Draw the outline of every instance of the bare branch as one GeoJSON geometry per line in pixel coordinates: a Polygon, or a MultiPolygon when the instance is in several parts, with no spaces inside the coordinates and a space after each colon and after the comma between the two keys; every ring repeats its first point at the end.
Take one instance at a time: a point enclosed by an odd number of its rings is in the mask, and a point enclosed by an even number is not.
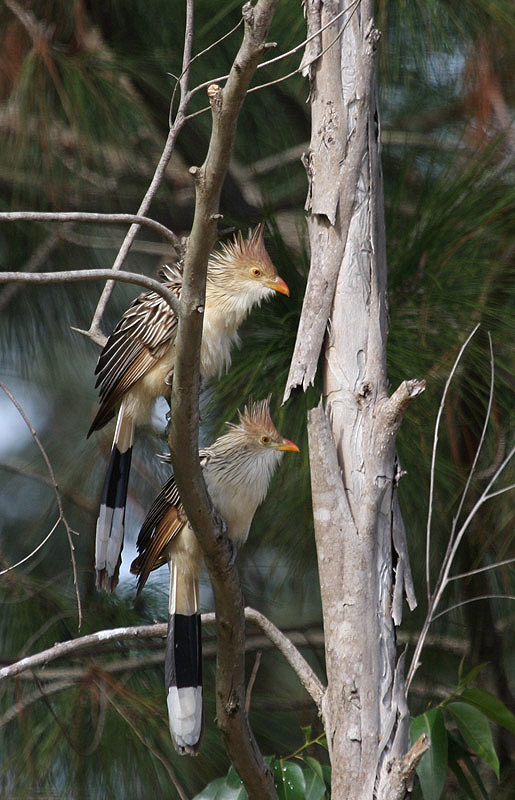
{"type": "Polygon", "coordinates": [[[490,416],[493,402],[494,392],[495,371],[494,358],[491,335],[488,331],[489,348],[490,352],[490,383],[489,398],[482,431],[481,435],[472,464],[470,468],[467,480],[461,496],[460,502],[452,524],[450,539],[451,544],[454,541],[456,526],[460,516],[476,467],[486,435],[487,428],[490,421],[490,416]]]}
{"type": "Polygon", "coordinates": [[[325,688],[310,666],[290,640],[269,620],[261,613],[251,608],[245,607],[245,619],[260,628],[273,643],[286,659],[297,675],[302,684],[314,701],[321,714],[322,700],[325,692],[325,688]]]}
{"type": "Polygon", "coordinates": [[[428,515],[426,530],[426,587],[428,606],[430,603],[431,594],[430,577],[430,553],[431,527],[433,503],[434,491],[436,454],[437,450],[440,421],[442,416],[449,387],[461,359],[470,341],[477,331],[480,326],[477,324],[465,341],[461,347],[457,357],[447,379],[437,415],[434,434],[431,465],[430,480],[428,515]]]}
{"type": "Polygon", "coordinates": [[[413,782],[415,771],[422,757],[430,747],[431,743],[428,736],[424,732],[415,742],[409,751],[405,754],[403,758],[395,758],[388,762],[388,766],[386,772],[387,776],[378,793],[378,800],[404,800],[411,789],[413,782]]]}
{"type": "Polygon", "coordinates": [[[515,595],[501,594],[489,594],[472,597],[455,604],[445,609],[432,617],[432,621],[433,621],[455,609],[471,603],[483,600],[501,599],[506,600],[515,600],[515,595]]]}
{"type": "Polygon", "coordinates": [[[261,649],[256,652],[256,655],[252,671],[248,682],[246,694],[245,705],[245,710],[248,715],[250,710],[251,698],[252,692],[259,668],[261,661],[262,653],[261,649]]]}
{"type": "Polygon", "coordinates": [[[115,271],[111,269],[92,269],[86,270],[61,271],[41,273],[5,272],[0,272],[0,283],[18,282],[48,284],[60,282],[75,282],[87,280],[109,279],[139,285],[150,291],[154,291],[166,300],[176,314],[179,310],[179,303],[175,295],[162,283],[149,277],[136,273],[121,271],[115,271]]]}
{"type": "Polygon", "coordinates": [[[154,625],[125,627],[101,631],[78,638],[58,643],[47,649],[26,657],[12,664],[0,669],[0,680],[11,678],[27,670],[31,670],[45,665],[53,660],[74,655],[82,651],[89,650],[107,642],[117,642],[129,639],[162,638],[166,637],[167,624],[163,623],[154,625]]]}
{"type": "Polygon", "coordinates": [[[15,212],[0,212],[0,222],[10,222],[25,221],[62,223],[77,222],[111,224],[132,224],[130,228],[144,226],[153,230],[176,246],[180,246],[180,240],[175,233],[165,226],[158,222],[141,214],[107,214],[91,212],[50,212],[28,211],[17,211],[15,212]]]}
{"type": "Polygon", "coordinates": [[[223,534],[220,522],[212,513],[198,459],[198,425],[199,357],[203,317],[199,310],[204,308],[207,261],[215,239],[216,221],[219,217],[219,200],[233,145],[238,115],[252,77],[265,47],[269,28],[278,0],[259,0],[253,7],[249,2],[243,7],[244,29],[243,40],[224,88],[212,87],[208,93],[212,109],[213,125],[207,156],[201,168],[192,168],[196,186],[195,214],[184,263],[184,273],[172,391],[172,411],[170,443],[176,481],[189,520],[200,542],[213,586],[217,618],[218,652],[217,675],[217,722],[222,732],[230,757],[244,784],[251,800],[264,800],[277,797],[271,775],[257,746],[245,713],[244,646],[244,624],[243,601],[238,575],[232,559],[232,548],[223,534]]]}
{"type": "MultiPolygon", "coordinates": [[[[184,124],[186,117],[185,112],[191,96],[188,89],[189,83],[189,65],[191,61],[191,56],[193,37],[193,0],[187,0],[187,6],[183,58],[183,65],[180,83],[181,96],[178,109],[169,131],[163,151],[148,189],[138,209],[138,216],[145,215],[162,181],[174,148],[176,140],[184,124]]],[[[113,287],[112,283],[108,282],[105,287],[100,298],[90,326],[90,334],[95,335],[101,334],[100,323],[113,287]]],[[[121,246],[113,265],[113,270],[119,270],[123,266],[131,246],[139,230],[139,223],[131,225],[121,246]]]]}
{"type": "Polygon", "coordinates": [[[0,576],[5,574],[11,572],[24,563],[31,559],[46,543],[51,537],[59,525],[59,523],[62,521],[60,516],[54,524],[48,533],[40,543],[27,555],[18,561],[6,568],[0,571],[0,576]]]}
{"type": "Polygon", "coordinates": [[[107,699],[120,716],[128,725],[147,750],[152,753],[154,757],[158,759],[165,769],[181,800],[188,800],[188,797],[184,791],[170,763],[151,743],[142,733],[138,725],[136,725],[129,715],[124,712],[119,704],[116,702],[111,694],[107,694],[107,699]]]}
{"type": "Polygon", "coordinates": [[[50,38],[50,25],[37,20],[33,12],[24,8],[15,0],[4,0],[5,4],[21,23],[32,39],[35,44],[43,41],[48,42],[50,38]]]}
{"type": "MultiPolygon", "coordinates": [[[[45,263],[50,255],[56,247],[61,238],[55,233],[51,233],[47,237],[34,251],[22,269],[25,272],[37,272],[45,263]]],[[[12,285],[4,288],[0,294],[0,312],[4,309],[21,287],[20,285],[12,285]]]]}
{"type": "Polygon", "coordinates": [[[484,500],[486,501],[492,498],[513,490],[515,488],[515,484],[512,484],[497,490],[486,495],[485,496],[484,500]]]}
{"type": "MultiPolygon", "coordinates": [[[[494,365],[492,345],[490,339],[490,376],[491,382],[488,406],[479,443],[460,502],[457,514],[453,522],[448,543],[433,594],[430,593],[429,576],[429,554],[430,528],[434,488],[435,465],[439,426],[451,380],[456,370],[463,353],[479,326],[477,325],[462,345],[446,382],[436,421],[432,457],[430,495],[428,514],[426,549],[426,580],[428,592],[428,611],[414,651],[406,683],[408,689],[419,665],[419,661],[429,628],[434,620],[451,610],[465,604],[489,597],[485,596],[468,599],[437,614],[435,613],[442,596],[450,581],[466,575],[450,576],[450,571],[460,544],[472,520],[480,508],[486,501],[511,487],[506,487],[494,492],[489,491],[500,476],[515,454],[514,446],[492,475],[489,482],[475,502],[458,532],[456,532],[457,521],[463,506],[464,501],[485,437],[493,400],[494,365]]],[[[490,565],[484,568],[471,571],[471,575],[497,566],[490,565]]]]}
{"type": "MultiPolygon", "coordinates": [[[[167,623],[157,623],[152,625],[126,627],[100,631],[53,645],[52,647],[21,659],[0,669],[0,680],[11,678],[28,671],[33,672],[39,668],[44,667],[50,662],[62,658],[73,658],[93,650],[98,653],[99,647],[111,642],[118,644],[127,640],[145,640],[151,638],[166,639],[167,623]]],[[[260,612],[247,607],[244,612],[246,620],[260,629],[271,643],[284,655],[318,706],[325,690],[322,684],[293,644],[291,639],[297,639],[298,643],[308,643],[305,636],[293,630],[288,637],[278,629],[260,612]]],[[[203,626],[213,626],[216,621],[215,613],[203,613],[201,618],[203,626]]],[[[116,664],[120,662],[120,668],[130,669],[132,661],[126,660],[105,665],[104,669],[108,671],[117,669],[116,664]]],[[[253,648],[265,649],[267,641],[260,638],[252,637],[253,648]]],[[[61,679],[67,675],[55,673],[45,669],[45,674],[50,679],[61,679]]],[[[80,671],[74,677],[79,678],[84,674],[80,671]]],[[[164,657],[160,654],[159,661],[164,657]]],[[[138,665],[142,659],[137,659],[138,665]]]]}
{"type": "MultiPolygon", "coordinates": [[[[514,557],[479,568],[455,575],[447,577],[449,582],[455,580],[471,577],[473,575],[477,574],[494,569],[496,569],[508,564],[515,563],[515,557],[514,557]]],[[[489,494],[488,499],[493,496],[499,493],[489,494]]],[[[513,487],[505,487],[508,488],[515,488],[515,484],[513,487]]],[[[501,493],[504,490],[500,490],[501,493]]]]}
{"type": "MultiPolygon", "coordinates": [[[[33,436],[35,442],[39,449],[44,460],[51,479],[55,494],[59,512],[59,518],[50,532],[40,545],[28,556],[18,563],[23,563],[42,547],[52,534],[61,521],[65,528],[69,545],[73,576],[77,601],[78,617],[78,626],[80,630],[82,619],[82,611],[74,549],[72,534],[78,534],[71,527],[68,522],[65,514],[61,496],[57,481],[49,458],[33,426],[17,400],[4,383],[0,381],[0,387],[12,402],[15,407],[33,436]]],[[[6,572],[11,570],[20,564],[17,564],[3,571],[6,572]]]]}
{"type": "Polygon", "coordinates": [[[351,11],[346,21],[337,34],[325,47],[314,55],[311,59],[307,60],[303,58],[299,67],[289,73],[278,78],[251,88],[249,94],[280,83],[285,81],[299,73],[303,73],[319,60],[324,54],[340,40],[353,15],[359,6],[361,0],[355,0],[347,7],[337,14],[327,23],[318,30],[305,39],[301,44],[287,53],[278,56],[259,66],[266,66],[282,60],[303,47],[316,37],[322,33],[342,16],[351,11]]]}

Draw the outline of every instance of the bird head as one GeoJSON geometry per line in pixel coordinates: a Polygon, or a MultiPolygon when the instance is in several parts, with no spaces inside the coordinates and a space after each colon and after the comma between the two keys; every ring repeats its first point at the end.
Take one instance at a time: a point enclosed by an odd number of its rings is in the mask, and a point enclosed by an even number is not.
{"type": "Polygon", "coordinates": [[[248,449],[259,451],[292,452],[299,452],[299,448],[291,441],[281,436],[270,417],[270,396],[264,400],[255,402],[250,400],[243,413],[239,412],[239,425],[228,425],[233,431],[241,431],[248,449]]]}
{"type": "Polygon", "coordinates": [[[256,301],[270,295],[275,291],[289,296],[290,292],[286,283],[278,274],[276,269],[269,256],[264,243],[264,224],[260,223],[254,230],[250,231],[246,240],[239,231],[232,241],[222,243],[220,249],[211,256],[208,271],[208,280],[215,285],[220,286],[234,294],[245,293],[254,297],[256,301]]]}

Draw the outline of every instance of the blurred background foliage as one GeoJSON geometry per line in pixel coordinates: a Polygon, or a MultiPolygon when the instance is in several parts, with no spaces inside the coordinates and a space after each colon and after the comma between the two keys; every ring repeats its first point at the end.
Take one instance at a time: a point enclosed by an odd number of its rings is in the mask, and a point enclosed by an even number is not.
{"type": "MultiPolygon", "coordinates": [[[[481,430],[490,388],[487,331],[492,333],[496,370],[493,408],[486,445],[464,510],[466,514],[513,441],[514,231],[512,6],[507,0],[477,0],[473,2],[377,0],[377,23],[382,32],[379,68],[389,272],[390,331],[388,361],[392,388],[406,377],[425,377],[428,389],[410,411],[399,435],[400,461],[407,474],[400,489],[419,604],[399,631],[399,643],[412,645],[425,613],[424,549],[433,427],[443,387],[459,346],[476,323],[481,323],[453,382],[438,451],[431,562],[433,583],[481,430]]],[[[171,94],[182,62],[183,3],[139,0],[5,0],[0,6],[0,210],[135,212],[151,178],[167,133],[171,94]]],[[[301,446],[301,455],[279,472],[239,559],[246,599],[292,635],[321,677],[324,673],[320,602],[312,531],[305,412],[319,401],[320,385],[280,406],[309,264],[303,207],[308,184],[299,158],[309,143],[309,86],[299,75],[250,94],[241,113],[233,160],[223,193],[221,236],[266,218],[270,253],[291,289],[291,299],[276,298],[250,317],[230,374],[203,394],[203,440],[209,442],[252,394],[257,399],[271,392],[278,429],[301,446]]],[[[214,724],[214,648],[207,629],[205,662],[206,706],[204,745],[197,760],[179,759],[169,742],[162,691],[162,643],[119,644],[23,676],[0,687],[0,785],[3,797],[148,797],[150,792],[176,795],[170,783],[179,782],[187,798],[229,766],[214,724]]],[[[0,377],[25,409],[52,462],[74,537],[84,617],[81,632],[166,619],[167,575],[161,569],[138,602],[127,570],[141,520],[165,474],[153,455],[164,447],[162,405],[138,442],[131,485],[123,579],[115,597],[98,596],[93,589],[93,531],[101,483],[110,447],[111,429],[84,439],[96,405],[93,373],[98,350],[71,327],[87,328],[102,286],[86,283],[35,287],[15,285],[0,287],[0,377]]],[[[463,605],[434,624],[410,697],[413,714],[449,695],[456,683],[459,664],[488,663],[480,683],[512,707],[515,688],[514,604],[494,599],[463,605]]],[[[68,540],[61,524],[37,554],[0,578],[0,663],[79,635],[68,540]]],[[[10,401],[0,392],[0,566],[5,569],[33,551],[58,518],[55,495],[40,452],[10,401]]],[[[0,269],[45,270],[111,266],[125,230],[116,226],[0,224],[0,269]]],[[[250,637],[248,658],[249,674],[259,648],[263,654],[252,696],[251,720],[264,752],[287,756],[304,742],[301,725],[321,731],[314,709],[284,661],[259,637],[250,637]]],[[[192,220],[194,193],[188,168],[203,161],[210,130],[209,113],[188,120],[149,215],[185,236],[192,220]]],[[[514,557],[513,504],[505,493],[481,508],[459,553],[458,573],[514,557]]],[[[195,2],[195,52],[199,53],[240,22],[241,2],[195,2]]],[[[453,582],[444,606],[479,595],[515,594],[513,564],[453,582]]],[[[238,48],[240,28],[192,63],[192,86],[225,75],[238,48]]],[[[270,37],[281,54],[303,41],[305,26],[299,2],[284,0],[278,8],[270,37]]],[[[132,249],[126,267],[153,275],[161,262],[174,256],[158,238],[143,230],[132,249]]],[[[501,762],[501,783],[488,781],[491,798],[512,797],[515,778],[514,738],[496,727],[494,735],[501,762]]],[[[102,324],[108,333],[138,290],[118,283],[102,324]]],[[[257,72],[254,87],[290,74],[300,62],[301,52],[257,72]]],[[[204,90],[192,99],[191,113],[207,106],[204,90]]],[[[212,608],[207,580],[202,588],[206,608],[212,608]]],[[[445,797],[462,796],[450,780],[445,797]]]]}

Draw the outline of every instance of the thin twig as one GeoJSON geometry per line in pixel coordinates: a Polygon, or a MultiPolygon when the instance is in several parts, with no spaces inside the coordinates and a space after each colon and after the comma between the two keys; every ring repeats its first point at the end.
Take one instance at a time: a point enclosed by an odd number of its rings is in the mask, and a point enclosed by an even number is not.
{"type": "MultiPolygon", "coordinates": [[[[47,237],[33,252],[22,268],[23,272],[37,272],[46,262],[49,256],[57,246],[60,240],[60,236],[52,232],[47,237]]],[[[4,309],[21,287],[20,285],[14,285],[10,286],[6,286],[2,291],[0,295],[0,312],[4,309]]]]}
{"type": "Polygon", "coordinates": [[[250,710],[251,696],[252,692],[255,682],[261,661],[262,655],[262,650],[257,650],[256,655],[252,671],[248,682],[246,695],[245,706],[245,710],[248,715],[250,710]]]}
{"type": "Polygon", "coordinates": [[[180,239],[176,234],[164,225],[155,220],[145,216],[144,212],[136,214],[113,214],[90,212],[50,212],[28,211],[12,211],[10,212],[0,212],[0,222],[9,222],[26,221],[63,223],[76,222],[112,224],[131,224],[131,228],[143,226],[153,230],[176,246],[180,245],[180,239]]]}
{"type": "MultiPolygon", "coordinates": [[[[515,454],[515,447],[513,447],[504,460],[498,467],[488,483],[474,504],[468,515],[453,539],[450,537],[435,588],[433,595],[428,597],[428,611],[414,651],[406,682],[407,690],[419,665],[419,660],[429,628],[433,621],[450,610],[478,599],[485,599],[492,596],[483,596],[466,600],[438,614],[435,613],[444,591],[452,579],[449,574],[458,549],[471,521],[485,502],[502,491],[490,492],[492,486],[502,473],[515,454]]],[[[438,426],[446,394],[448,390],[451,376],[455,373],[457,366],[465,348],[479,326],[476,326],[460,350],[444,389],[444,395],[441,402],[436,424],[431,475],[433,480],[434,472],[435,450],[438,437],[438,426]]],[[[491,381],[494,375],[493,367],[491,367],[491,381]]],[[[476,457],[471,468],[474,469],[477,459],[476,457]]],[[[432,497],[430,501],[429,515],[432,505],[432,497]]],[[[492,408],[489,401],[488,414],[492,408]]],[[[504,487],[505,491],[511,487],[504,487]]],[[[484,425],[483,432],[487,429],[484,425]]],[[[482,436],[479,447],[482,443],[482,436]]]]}
{"type": "Polygon", "coordinates": [[[490,353],[490,383],[489,398],[482,431],[481,435],[472,464],[470,468],[466,483],[462,493],[459,505],[452,524],[450,539],[451,543],[454,540],[456,528],[474,473],[486,436],[486,432],[489,424],[494,394],[495,370],[494,358],[491,334],[488,332],[489,347],[490,353]]]}
{"type": "Polygon", "coordinates": [[[302,63],[296,69],[285,75],[278,78],[251,88],[248,93],[255,92],[283,82],[296,75],[301,73],[321,58],[342,36],[347,26],[350,22],[359,5],[362,0],[356,0],[345,9],[336,15],[318,31],[313,34],[300,45],[289,53],[279,56],[264,63],[260,66],[271,64],[287,56],[299,49],[326,29],[331,26],[343,15],[351,10],[349,17],[333,39],[324,49],[319,52],[310,60],[302,63]]]}
{"type": "MultiPolygon", "coordinates": [[[[258,65],[258,69],[265,66],[275,63],[288,57],[306,46],[305,45],[318,36],[327,28],[331,26],[354,6],[349,18],[339,31],[332,41],[319,53],[310,60],[301,64],[294,70],[278,78],[248,89],[247,94],[249,94],[283,82],[301,73],[324,55],[341,37],[357,8],[362,0],[356,0],[345,9],[339,13],[317,31],[289,51],[271,59],[258,65]]],[[[196,86],[191,93],[192,95],[201,89],[205,88],[211,84],[225,81],[229,75],[225,75],[210,80],[196,86]]],[[[206,106],[190,114],[186,118],[188,121],[210,110],[210,106],[206,106]]]]}
{"type": "Polygon", "coordinates": [[[165,284],[152,278],[136,273],[118,270],[96,268],[87,270],[73,270],[38,273],[25,273],[13,271],[0,272],[0,283],[19,282],[49,284],[59,282],[74,282],[88,280],[109,279],[139,285],[148,290],[155,292],[168,302],[174,313],[178,314],[180,305],[176,296],[167,288],[165,284]]]}
{"type": "Polygon", "coordinates": [[[257,610],[245,607],[245,619],[259,627],[274,644],[286,659],[297,675],[306,690],[311,696],[318,708],[321,709],[325,688],[308,663],[303,657],[299,651],[291,642],[273,623],[257,610]]]}
{"type": "Polygon", "coordinates": [[[512,490],[515,488],[515,484],[511,484],[509,485],[489,494],[486,495],[484,499],[486,501],[494,497],[495,497],[512,490]]]}
{"type": "Polygon", "coordinates": [[[50,25],[37,20],[33,12],[24,8],[15,0],[4,0],[5,4],[9,9],[17,18],[36,44],[42,40],[49,41],[49,37],[50,25]]]}
{"type": "MultiPolygon", "coordinates": [[[[17,400],[4,383],[0,381],[0,387],[12,402],[33,436],[35,442],[39,449],[44,460],[51,478],[55,494],[59,512],[59,518],[54,526],[43,542],[36,548],[35,553],[48,540],[58,525],[61,520],[65,528],[69,545],[73,576],[77,601],[78,617],[78,628],[80,629],[82,621],[82,611],[78,579],[77,569],[74,552],[75,547],[73,543],[72,534],[79,535],[70,526],[65,515],[61,496],[57,481],[50,461],[46,452],[32,424],[17,400]]],[[[19,563],[23,563],[32,554],[19,563]]]]}
{"type": "MultiPolygon", "coordinates": [[[[183,63],[180,85],[181,95],[178,109],[173,124],[170,128],[164,147],[153,177],[149,186],[138,209],[138,216],[145,215],[162,181],[174,148],[176,140],[185,122],[186,116],[185,112],[191,96],[188,89],[189,83],[189,65],[191,61],[191,55],[193,39],[193,0],[187,0],[186,20],[184,40],[183,63]]],[[[102,334],[100,324],[108,301],[113,288],[113,283],[108,281],[99,299],[89,330],[92,335],[102,334]]],[[[131,225],[119,250],[113,265],[113,270],[120,270],[124,263],[133,242],[141,226],[137,223],[131,225]]]]}
{"type": "Polygon", "coordinates": [[[489,490],[494,483],[504,470],[515,454],[515,445],[500,465],[490,480],[487,486],[483,491],[469,513],[465,521],[458,532],[454,543],[451,549],[449,560],[449,566],[444,571],[443,580],[447,582],[449,572],[451,564],[455,556],[460,543],[470,523],[480,507],[496,493],[489,494],[489,490]]]}
{"type": "MultiPolygon", "coordinates": [[[[258,70],[283,60],[295,54],[304,48],[311,41],[321,35],[325,30],[336,22],[350,10],[354,6],[353,13],[362,0],[354,0],[350,4],[312,34],[288,51],[280,54],[266,61],[261,62],[257,67],[258,70]]],[[[194,87],[191,91],[192,96],[207,87],[211,84],[224,82],[229,77],[229,73],[210,79],[194,87]]],[[[324,54],[321,52],[311,61],[301,67],[303,68],[310,65],[324,54]]],[[[301,71],[300,67],[287,76],[278,80],[283,80],[296,74],[301,71]]],[[[331,47],[339,37],[345,28],[341,31],[328,47],[331,47]]],[[[259,86],[248,90],[249,93],[263,87],[259,86]]],[[[193,116],[202,112],[196,112],[193,116]]],[[[200,111],[208,110],[208,106],[207,108],[200,111]]],[[[322,52],[326,52],[327,48],[322,52]]]]}
{"type": "Polygon", "coordinates": [[[430,576],[430,551],[431,529],[435,476],[435,466],[438,441],[439,427],[451,381],[455,373],[463,354],[472,338],[480,327],[478,323],[462,345],[445,384],[444,390],[438,411],[435,427],[431,464],[428,514],[426,532],[426,587],[428,607],[430,604],[431,595],[430,576]]]}
{"type": "MultiPolygon", "coordinates": [[[[24,563],[31,559],[46,543],[51,537],[59,525],[61,521],[61,517],[59,517],[43,540],[27,555],[15,563],[4,569],[0,571],[0,576],[10,572],[17,568],[24,563]]],[[[1,385],[0,383],[1,388],[5,388],[1,385]]]]}
{"type": "Polygon", "coordinates": [[[455,609],[468,604],[478,601],[483,600],[500,599],[515,600],[515,595],[497,594],[489,594],[487,595],[476,596],[465,600],[455,604],[434,615],[432,619],[433,621],[455,609]]]}
{"type": "MultiPolygon", "coordinates": [[[[448,582],[455,580],[466,578],[473,576],[473,575],[501,567],[508,564],[515,562],[515,558],[510,558],[505,560],[466,572],[451,576],[448,577],[448,582]]],[[[493,494],[490,494],[487,499],[493,496],[493,494]]],[[[509,488],[515,488],[513,487],[506,487],[509,488]]]]}
{"type": "Polygon", "coordinates": [[[106,694],[107,699],[120,716],[129,726],[137,737],[149,752],[153,754],[156,759],[158,759],[165,769],[170,779],[179,795],[180,800],[188,800],[188,797],[184,791],[171,765],[165,757],[157,750],[153,746],[143,735],[129,716],[125,714],[121,707],[110,694],[106,694]]]}
{"type": "MultiPolygon", "coordinates": [[[[237,24],[231,29],[214,42],[209,45],[203,50],[192,57],[187,67],[190,68],[193,62],[209,52],[216,47],[235,32],[243,23],[243,18],[240,18],[237,24]]],[[[176,78],[176,82],[170,103],[170,115],[169,124],[172,125],[171,118],[172,108],[177,88],[184,75],[184,65],[183,70],[180,75],[176,78]]],[[[190,98],[197,91],[198,87],[190,92],[190,98]]],[[[204,87],[208,85],[216,81],[209,81],[202,86],[204,87]]]]}

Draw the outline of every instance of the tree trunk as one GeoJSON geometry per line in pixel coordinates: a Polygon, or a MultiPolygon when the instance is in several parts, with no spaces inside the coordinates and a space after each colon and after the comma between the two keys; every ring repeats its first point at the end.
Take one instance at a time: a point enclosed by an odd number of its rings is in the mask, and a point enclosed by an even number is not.
{"type": "MultiPolygon", "coordinates": [[[[311,253],[311,269],[286,395],[296,386],[311,383],[322,350],[326,413],[322,405],[309,414],[309,437],[315,530],[323,607],[328,688],[322,708],[332,767],[332,798],[337,800],[405,797],[414,768],[412,753],[407,759],[409,717],[404,687],[402,655],[396,664],[394,624],[400,623],[403,592],[412,608],[416,606],[397,496],[399,470],[394,441],[405,408],[424,387],[421,381],[405,381],[389,399],[387,393],[386,360],[387,315],[385,234],[375,75],[375,51],[379,36],[373,24],[371,0],[362,0],[325,29],[315,50],[321,53],[311,73],[312,138],[306,164],[310,186],[307,206],[311,253]]],[[[341,10],[337,2],[307,1],[308,31],[331,22],[341,10]]]]}

